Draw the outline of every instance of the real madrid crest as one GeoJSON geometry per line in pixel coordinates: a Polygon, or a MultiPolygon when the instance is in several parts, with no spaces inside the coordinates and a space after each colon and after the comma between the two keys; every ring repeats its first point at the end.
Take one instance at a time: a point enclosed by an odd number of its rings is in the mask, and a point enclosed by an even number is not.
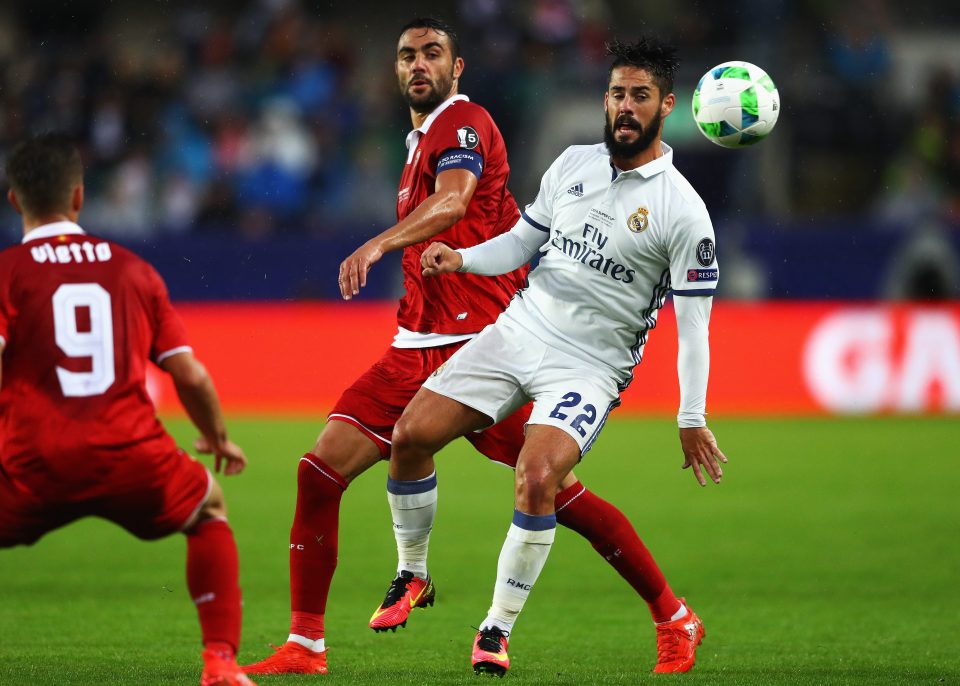
{"type": "Polygon", "coordinates": [[[627,225],[629,230],[636,233],[641,233],[647,229],[649,224],[649,210],[645,207],[641,205],[627,220],[627,225]]]}

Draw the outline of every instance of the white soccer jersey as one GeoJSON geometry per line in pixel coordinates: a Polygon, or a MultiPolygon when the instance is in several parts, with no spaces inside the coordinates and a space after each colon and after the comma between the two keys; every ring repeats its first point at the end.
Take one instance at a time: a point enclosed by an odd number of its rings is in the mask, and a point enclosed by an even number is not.
{"type": "Polygon", "coordinates": [[[529,286],[516,297],[503,315],[513,319],[546,342],[562,350],[600,362],[614,372],[622,390],[631,382],[634,366],[640,362],[649,330],[656,326],[658,312],[671,288],[676,296],[712,296],[719,278],[713,227],[702,199],[672,164],[672,148],[662,143],[662,156],[632,171],[615,170],[605,144],[571,147],[564,151],[544,174],[538,196],[523,212],[523,221],[548,234],[538,266],[530,273],[529,286]]]}

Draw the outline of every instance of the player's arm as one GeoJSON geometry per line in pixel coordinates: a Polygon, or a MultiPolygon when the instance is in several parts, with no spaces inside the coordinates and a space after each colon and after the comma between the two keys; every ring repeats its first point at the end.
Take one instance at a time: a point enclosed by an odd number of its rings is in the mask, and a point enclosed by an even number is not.
{"type": "Polygon", "coordinates": [[[432,276],[447,272],[462,271],[485,275],[497,275],[510,272],[528,262],[547,241],[550,235],[549,223],[553,213],[553,201],[568,149],[551,164],[543,176],[539,192],[533,203],[528,206],[517,223],[511,230],[471,248],[456,250],[436,242],[427,248],[421,258],[424,276],[432,276]]]}
{"type": "Polygon", "coordinates": [[[546,242],[550,235],[521,218],[512,229],[470,248],[455,250],[442,243],[432,243],[420,257],[424,276],[435,276],[439,274],[458,271],[486,275],[497,275],[510,272],[529,262],[546,242]]]}
{"type": "Polygon", "coordinates": [[[706,394],[709,371],[709,320],[712,307],[712,296],[673,297],[678,331],[678,354],[677,365],[681,399],[678,420],[681,447],[685,458],[683,469],[692,468],[695,476],[702,487],[706,485],[704,470],[715,483],[719,483],[722,476],[721,462],[727,462],[705,420],[706,394]]]}
{"type": "Polygon", "coordinates": [[[219,472],[224,460],[224,473],[228,475],[240,473],[248,463],[241,448],[228,439],[220,403],[211,378],[205,368],[190,351],[182,351],[164,358],[159,363],[160,368],[170,374],[181,402],[188,415],[201,434],[195,445],[197,452],[215,455],[215,471],[219,472]]]}
{"type": "Polygon", "coordinates": [[[367,274],[372,265],[386,253],[422,242],[444,231],[464,217],[469,203],[477,187],[479,177],[474,171],[463,168],[454,168],[440,172],[437,176],[434,193],[429,196],[404,219],[368,241],[341,263],[338,281],[342,296],[346,301],[358,294],[361,287],[365,287],[367,274]]]}

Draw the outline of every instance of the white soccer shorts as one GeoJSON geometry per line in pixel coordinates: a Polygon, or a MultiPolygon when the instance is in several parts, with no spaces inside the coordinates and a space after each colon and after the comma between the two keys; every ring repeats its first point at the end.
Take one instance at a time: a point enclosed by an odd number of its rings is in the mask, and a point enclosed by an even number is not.
{"type": "Polygon", "coordinates": [[[545,344],[521,326],[501,316],[495,324],[487,327],[452,356],[425,381],[424,387],[486,414],[497,423],[533,399],[534,406],[528,423],[554,426],[566,432],[577,442],[582,455],[590,449],[604,424],[610,411],[620,403],[617,385],[611,374],[598,367],[545,344]]]}

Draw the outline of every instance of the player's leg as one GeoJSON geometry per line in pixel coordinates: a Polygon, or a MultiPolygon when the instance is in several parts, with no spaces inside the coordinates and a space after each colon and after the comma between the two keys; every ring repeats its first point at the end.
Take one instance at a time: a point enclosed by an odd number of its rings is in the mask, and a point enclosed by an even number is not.
{"type": "Polygon", "coordinates": [[[82,503],[70,502],[62,502],[47,489],[34,490],[14,481],[0,469],[0,549],[23,545],[31,545],[47,533],[63,526],[87,514],[82,503]]]}
{"type": "Polygon", "coordinates": [[[241,593],[239,585],[239,564],[236,544],[232,531],[227,522],[226,505],[222,490],[216,480],[211,475],[209,493],[200,508],[183,529],[187,542],[186,572],[188,589],[197,609],[202,633],[204,668],[201,686],[214,685],[221,686],[253,684],[236,665],[236,656],[239,645],[241,626],[241,593]]]}
{"type": "Polygon", "coordinates": [[[272,655],[243,669],[254,674],[299,673],[323,673],[327,671],[327,662],[324,620],[330,585],[337,566],[340,511],[342,496],[351,481],[389,454],[390,438],[394,424],[426,375],[433,370],[423,351],[391,348],[341,395],[314,447],[299,459],[296,508],[291,528],[289,554],[291,605],[290,629],[287,641],[272,655]]]}
{"type": "Polygon", "coordinates": [[[658,646],[658,659],[655,672],[672,672],[687,671],[692,667],[696,648],[703,635],[702,623],[682,599],[677,598],[664,578],[656,562],[636,533],[626,516],[617,508],[584,488],[571,472],[566,478],[557,497],[557,523],[576,531],[590,541],[594,548],[647,602],[656,626],[658,646]],[[696,625],[693,635],[687,629],[688,625],[696,625]]]}
{"type": "MultiPolygon", "coordinates": [[[[530,418],[531,423],[544,423],[566,431],[578,444],[583,454],[590,449],[598,436],[610,411],[619,404],[619,393],[614,381],[596,370],[585,369],[581,375],[571,375],[563,369],[569,366],[558,351],[558,355],[532,385],[531,392],[538,397],[530,418]]],[[[656,624],[658,656],[655,672],[674,672],[687,671],[693,666],[696,649],[704,635],[702,623],[680,598],[677,602],[667,597],[665,605],[675,603],[677,608],[669,618],[656,624]]],[[[610,542],[616,544],[618,539],[639,541],[622,514],[617,513],[622,527],[610,542]]],[[[646,570],[654,592],[657,576],[661,576],[655,566],[646,570]]],[[[635,566],[642,567],[646,564],[643,558],[635,559],[635,566]]],[[[579,525],[589,524],[587,515],[580,519],[579,525]]],[[[666,607],[655,611],[664,613],[670,610],[666,607]]],[[[663,602],[665,598],[659,597],[654,600],[663,602]]]]}
{"type": "Polygon", "coordinates": [[[403,626],[412,607],[433,601],[434,588],[429,576],[419,577],[405,568],[412,567],[426,574],[427,547],[436,509],[437,490],[433,455],[454,438],[493,424],[500,418],[507,416],[527,401],[505,362],[530,362],[527,358],[536,355],[531,346],[506,353],[505,347],[511,344],[497,326],[490,326],[458,350],[452,345],[444,353],[438,352],[439,363],[428,376],[394,428],[388,494],[392,512],[399,557],[398,574],[369,625],[378,630],[403,626]],[[485,374],[477,374],[480,369],[492,370],[485,374]]]}
{"type": "Polygon", "coordinates": [[[405,625],[413,607],[432,605],[435,591],[427,569],[427,549],[436,511],[437,489],[434,454],[455,438],[490,424],[491,418],[475,409],[423,387],[408,406],[394,429],[389,479],[387,488],[398,552],[397,574],[380,605],[374,612],[369,624],[375,631],[395,630],[405,625]]]}
{"type": "Polygon", "coordinates": [[[332,420],[323,429],[313,449],[301,457],[298,465],[296,506],[290,534],[289,559],[291,612],[289,633],[286,641],[277,652],[256,663],[245,666],[244,670],[251,674],[305,673],[327,673],[327,662],[324,620],[331,582],[337,566],[340,511],[342,496],[350,482],[383,458],[382,450],[373,439],[354,424],[346,421],[332,420]]]}
{"type": "Polygon", "coordinates": [[[655,560],[625,515],[616,507],[584,487],[571,472],[565,479],[557,496],[557,523],[575,531],[588,540],[596,551],[628,582],[647,603],[654,622],[663,622],[683,616],[684,608],[672,591],[655,560]]]}
{"type": "Polygon", "coordinates": [[[237,666],[235,659],[240,637],[241,611],[237,549],[232,532],[227,522],[223,493],[206,467],[175,447],[168,436],[132,446],[124,457],[129,473],[117,480],[118,487],[105,486],[104,495],[91,502],[91,513],[114,522],[143,540],[154,540],[178,532],[185,534],[187,544],[186,575],[188,589],[197,609],[202,634],[204,669],[201,684],[223,686],[252,684],[237,666]]]}
{"type": "MultiPolygon", "coordinates": [[[[565,477],[555,501],[557,524],[573,530],[588,540],[592,546],[647,602],[655,623],[674,619],[682,609],[680,601],[674,595],[653,558],[627,518],[620,510],[582,485],[572,472],[565,477]]],[[[479,451],[490,459],[515,468],[524,439],[524,428],[529,418],[531,406],[529,403],[488,430],[465,436],[479,451]]]]}
{"type": "Polygon", "coordinates": [[[517,463],[515,482],[515,508],[513,518],[499,557],[492,604],[475,638],[472,657],[475,672],[503,675],[509,667],[507,641],[516,620],[549,555],[556,529],[555,498],[563,479],[581,457],[580,446],[564,431],[553,426],[535,424],[528,427],[526,440],[517,463]]]}

